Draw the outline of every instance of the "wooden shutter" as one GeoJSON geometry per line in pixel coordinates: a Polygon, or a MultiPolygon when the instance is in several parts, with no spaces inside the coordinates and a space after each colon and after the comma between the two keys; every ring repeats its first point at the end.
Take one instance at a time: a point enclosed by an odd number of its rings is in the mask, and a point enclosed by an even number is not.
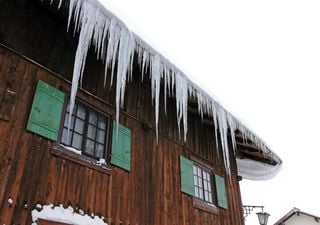
{"type": "Polygon", "coordinates": [[[180,165],[181,187],[181,191],[187,194],[194,196],[194,190],[193,171],[193,162],[189,160],[182,156],[180,156],[180,165]]]}
{"type": "Polygon", "coordinates": [[[228,207],[227,198],[226,194],[225,183],[224,178],[217,175],[215,175],[215,179],[216,187],[217,192],[218,206],[227,209],[228,207]]]}
{"type": "Polygon", "coordinates": [[[124,169],[128,171],[130,171],[130,165],[131,145],[131,130],[123,125],[121,124],[117,124],[117,122],[113,120],[113,125],[112,144],[111,159],[111,163],[124,169]],[[118,125],[118,129],[117,131],[117,127],[118,125]]]}
{"type": "Polygon", "coordinates": [[[64,103],[64,93],[53,87],[40,80],[39,79],[37,86],[32,105],[27,126],[27,130],[28,130],[42,136],[52,140],[57,141],[60,124],[63,105],[64,103]]]}

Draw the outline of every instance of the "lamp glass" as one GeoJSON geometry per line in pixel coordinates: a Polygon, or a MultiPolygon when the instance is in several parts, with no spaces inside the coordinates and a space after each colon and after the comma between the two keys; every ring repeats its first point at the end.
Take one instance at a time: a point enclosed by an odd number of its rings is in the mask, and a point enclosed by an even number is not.
{"type": "Polygon", "coordinates": [[[258,217],[260,225],[267,225],[268,219],[270,215],[271,214],[269,214],[265,212],[258,212],[260,213],[256,213],[258,217]]]}

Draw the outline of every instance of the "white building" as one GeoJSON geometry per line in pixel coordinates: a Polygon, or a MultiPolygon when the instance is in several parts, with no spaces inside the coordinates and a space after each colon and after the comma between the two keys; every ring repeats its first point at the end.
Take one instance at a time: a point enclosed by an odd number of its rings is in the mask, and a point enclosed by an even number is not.
{"type": "Polygon", "coordinates": [[[283,217],[274,224],[275,225],[319,225],[320,223],[320,217],[304,212],[297,208],[294,208],[290,211],[283,217]]]}

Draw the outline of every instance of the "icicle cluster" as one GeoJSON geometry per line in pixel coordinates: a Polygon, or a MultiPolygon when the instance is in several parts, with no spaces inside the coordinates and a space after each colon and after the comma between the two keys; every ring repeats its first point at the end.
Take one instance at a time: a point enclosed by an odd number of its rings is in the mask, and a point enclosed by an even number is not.
{"type": "Polygon", "coordinates": [[[142,74],[141,80],[149,67],[151,82],[152,94],[152,98],[155,108],[155,115],[156,133],[158,139],[159,106],[160,96],[160,84],[162,79],[164,83],[164,91],[165,113],[166,111],[166,103],[168,95],[175,96],[176,102],[177,121],[180,133],[180,123],[183,122],[183,135],[185,141],[187,134],[187,118],[188,100],[191,96],[196,98],[198,102],[198,111],[203,119],[204,114],[212,116],[214,124],[216,137],[218,137],[217,133],[220,132],[220,142],[222,146],[224,162],[227,173],[230,174],[229,150],[228,139],[228,131],[230,131],[232,141],[233,149],[235,149],[235,131],[240,130],[244,138],[248,138],[267,154],[268,154],[281,165],[281,159],[270,151],[268,147],[260,139],[244,126],[215,100],[190,80],[177,68],[138,37],[129,31],[125,24],[108,11],[96,0],[70,0],[68,24],[68,29],[73,18],[74,25],[74,32],[80,32],[78,45],[75,58],[71,92],[70,99],[70,110],[73,110],[77,89],[81,84],[87,53],[90,46],[93,45],[96,51],[97,57],[105,62],[105,73],[104,84],[106,85],[107,70],[111,69],[111,86],[115,75],[116,87],[116,119],[118,122],[120,107],[123,105],[125,89],[127,81],[131,79],[134,54],[136,51],[142,74]]]}

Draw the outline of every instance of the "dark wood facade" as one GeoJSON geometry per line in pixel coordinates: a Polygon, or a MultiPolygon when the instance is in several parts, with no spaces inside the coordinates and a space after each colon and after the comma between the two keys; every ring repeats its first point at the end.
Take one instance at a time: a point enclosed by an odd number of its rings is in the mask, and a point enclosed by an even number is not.
{"type": "MultiPolygon", "coordinates": [[[[42,80],[66,93],[70,92],[70,83],[77,40],[71,33],[66,33],[66,9],[57,10],[55,4],[51,8],[46,2],[36,1],[23,1],[1,0],[0,5],[0,174],[0,224],[31,224],[31,212],[37,203],[69,205],[82,208],[87,214],[99,214],[105,217],[105,221],[110,225],[189,225],[193,224],[212,225],[244,225],[235,159],[231,159],[231,177],[226,176],[220,149],[220,159],[217,153],[213,127],[209,124],[203,123],[198,115],[190,112],[188,116],[188,134],[186,144],[178,131],[174,99],[168,99],[167,114],[160,103],[159,139],[157,144],[154,121],[154,107],[151,103],[151,88],[148,79],[141,83],[139,67],[135,64],[133,81],[127,85],[125,103],[120,115],[120,122],[131,129],[131,168],[130,173],[109,163],[107,169],[101,170],[66,155],[61,155],[55,148],[56,143],[27,131],[26,127],[36,85],[38,80],[42,80]],[[215,213],[205,211],[194,206],[193,198],[180,191],[179,155],[189,158],[193,157],[211,166],[215,173],[225,178],[228,203],[228,209],[218,208],[215,213]],[[11,206],[7,201],[9,197],[14,201],[11,206]]],[[[101,81],[104,71],[104,65],[95,59],[92,49],[87,62],[83,85],[77,97],[115,118],[115,94],[114,85],[104,87],[101,81]]]]}

